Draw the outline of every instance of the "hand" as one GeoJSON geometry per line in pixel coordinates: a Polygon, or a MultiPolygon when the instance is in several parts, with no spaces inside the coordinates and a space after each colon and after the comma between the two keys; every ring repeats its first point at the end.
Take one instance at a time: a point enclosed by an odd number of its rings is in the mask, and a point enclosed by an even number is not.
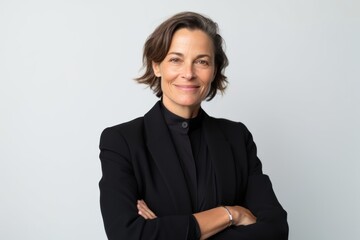
{"type": "Polygon", "coordinates": [[[137,203],[138,214],[144,218],[145,219],[154,219],[158,217],[150,210],[150,209],[147,205],[144,200],[138,200],[137,203]]]}
{"type": "Polygon", "coordinates": [[[229,206],[227,207],[231,213],[233,217],[233,223],[235,226],[244,225],[244,226],[256,223],[256,219],[257,219],[252,213],[251,211],[246,208],[239,206],[229,206]]]}

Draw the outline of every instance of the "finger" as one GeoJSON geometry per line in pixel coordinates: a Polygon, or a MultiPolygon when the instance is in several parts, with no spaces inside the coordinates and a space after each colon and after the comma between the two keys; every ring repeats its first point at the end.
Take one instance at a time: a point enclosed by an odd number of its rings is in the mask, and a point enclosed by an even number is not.
{"type": "Polygon", "coordinates": [[[139,208],[138,213],[140,215],[146,219],[151,219],[151,215],[145,210],[141,208],[139,208]]]}
{"type": "Polygon", "coordinates": [[[143,205],[141,201],[139,199],[137,202],[137,206],[136,204],[138,210],[138,214],[142,216],[143,218],[148,219],[148,217],[146,213],[143,209],[143,205]]]}
{"type": "Polygon", "coordinates": [[[144,219],[148,219],[149,218],[145,215],[143,213],[140,209],[138,212],[138,214],[144,218],[144,219]]]}
{"type": "Polygon", "coordinates": [[[138,209],[140,213],[138,213],[147,219],[153,219],[157,217],[154,212],[151,211],[151,210],[146,204],[143,200],[139,200],[137,206],[138,209]]]}
{"type": "Polygon", "coordinates": [[[138,212],[138,214],[142,216],[146,219],[148,219],[150,217],[147,211],[146,212],[146,208],[142,202],[138,202],[137,206],[138,212]]]}
{"type": "Polygon", "coordinates": [[[143,216],[143,217],[147,219],[151,219],[152,217],[150,213],[149,215],[149,212],[145,209],[140,209],[139,212],[139,214],[143,216]]]}
{"type": "Polygon", "coordinates": [[[148,218],[152,219],[156,218],[156,215],[148,208],[144,208],[143,211],[145,211],[148,217],[148,218]]]}
{"type": "Polygon", "coordinates": [[[146,206],[144,209],[147,213],[149,217],[153,219],[154,218],[156,218],[156,216],[154,212],[146,206]]]}

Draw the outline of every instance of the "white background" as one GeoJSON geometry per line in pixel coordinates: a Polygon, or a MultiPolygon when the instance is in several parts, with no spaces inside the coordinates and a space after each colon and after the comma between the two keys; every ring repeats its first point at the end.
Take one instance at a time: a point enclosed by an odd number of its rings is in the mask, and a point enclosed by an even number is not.
{"type": "Polygon", "coordinates": [[[98,146],[100,133],[105,128],[143,115],[157,100],[150,90],[132,80],[140,74],[142,47],[146,38],[159,23],[178,11],[191,10],[206,14],[218,23],[225,41],[230,64],[226,72],[230,83],[227,93],[202,106],[209,114],[244,122],[253,133],[265,171],[271,177],[277,196],[288,213],[291,240],[317,240],[360,239],[360,173],[360,96],[360,3],[355,0],[298,0],[250,1],[188,0],[174,1],[64,0],[60,1],[40,0],[0,0],[0,235],[0,239],[63,240],[81,239],[94,240],[106,239],[100,215],[98,182],[101,177],[98,146]]]}

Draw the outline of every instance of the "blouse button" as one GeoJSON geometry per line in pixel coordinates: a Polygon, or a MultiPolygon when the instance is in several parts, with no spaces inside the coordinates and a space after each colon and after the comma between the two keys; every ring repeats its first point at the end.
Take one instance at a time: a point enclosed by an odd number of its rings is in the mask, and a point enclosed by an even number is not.
{"type": "Polygon", "coordinates": [[[188,123],[186,122],[182,122],[182,126],[183,128],[187,128],[188,127],[188,123]]]}

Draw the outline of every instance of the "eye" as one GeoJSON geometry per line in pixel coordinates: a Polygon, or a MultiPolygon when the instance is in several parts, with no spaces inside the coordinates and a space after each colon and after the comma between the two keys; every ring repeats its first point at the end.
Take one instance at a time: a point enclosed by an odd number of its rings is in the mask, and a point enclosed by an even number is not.
{"type": "Polygon", "coordinates": [[[198,59],[196,62],[197,64],[205,66],[209,66],[209,61],[202,59],[198,59]]]}
{"type": "Polygon", "coordinates": [[[181,61],[181,59],[177,57],[173,57],[169,59],[169,62],[174,63],[180,63],[181,61]]]}

